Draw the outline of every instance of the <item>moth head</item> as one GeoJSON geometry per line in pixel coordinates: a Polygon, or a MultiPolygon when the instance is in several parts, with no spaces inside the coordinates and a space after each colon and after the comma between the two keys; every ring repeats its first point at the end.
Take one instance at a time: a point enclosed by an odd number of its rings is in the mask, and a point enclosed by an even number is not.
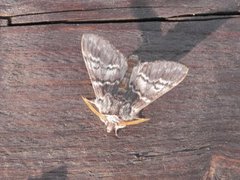
{"type": "Polygon", "coordinates": [[[114,128],[114,124],[109,122],[107,124],[107,132],[110,133],[114,128]]]}
{"type": "Polygon", "coordinates": [[[99,117],[102,122],[104,122],[107,127],[107,132],[110,133],[114,128],[115,132],[115,135],[118,136],[117,134],[117,130],[120,128],[123,128],[127,125],[123,124],[119,124],[120,119],[119,118],[118,116],[114,115],[106,115],[99,112],[93,107],[91,103],[93,103],[87,99],[83,97],[82,98],[83,100],[92,112],[99,117]]]}
{"type": "MultiPolygon", "coordinates": [[[[82,98],[91,111],[95,114],[100,118],[102,122],[104,122],[107,127],[107,132],[110,133],[114,128],[115,132],[115,135],[118,136],[117,133],[118,129],[123,128],[130,125],[135,125],[149,120],[150,119],[140,118],[136,118],[130,121],[125,121],[121,118],[115,115],[111,115],[103,114],[99,112],[92,106],[92,102],[87,99],[83,97],[82,98]]],[[[127,104],[125,111],[126,110],[129,108],[127,104]]]]}
{"type": "Polygon", "coordinates": [[[123,128],[126,126],[124,125],[120,125],[119,122],[121,121],[119,117],[115,115],[105,115],[106,119],[105,125],[107,126],[107,132],[110,133],[114,128],[116,136],[117,135],[117,131],[119,128],[123,128]]]}

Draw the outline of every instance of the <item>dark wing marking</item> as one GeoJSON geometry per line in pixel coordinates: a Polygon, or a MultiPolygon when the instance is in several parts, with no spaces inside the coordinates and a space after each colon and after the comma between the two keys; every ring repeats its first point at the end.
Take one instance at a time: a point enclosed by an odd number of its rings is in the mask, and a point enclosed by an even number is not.
{"type": "Polygon", "coordinates": [[[130,78],[128,95],[127,100],[128,98],[132,105],[132,110],[131,115],[136,116],[139,112],[141,110],[164,94],[166,93],[179,84],[185,77],[187,75],[188,69],[187,67],[181,64],[175,62],[167,61],[158,61],[154,62],[148,62],[142,63],[137,66],[133,68],[133,71],[130,78]]]}
{"type": "Polygon", "coordinates": [[[109,41],[106,40],[99,36],[92,34],[84,34],[82,37],[81,46],[84,59],[92,84],[96,97],[99,98],[103,97],[107,93],[113,94],[117,92],[118,86],[124,75],[127,69],[127,62],[125,58],[115,47],[111,45],[109,41]]]}

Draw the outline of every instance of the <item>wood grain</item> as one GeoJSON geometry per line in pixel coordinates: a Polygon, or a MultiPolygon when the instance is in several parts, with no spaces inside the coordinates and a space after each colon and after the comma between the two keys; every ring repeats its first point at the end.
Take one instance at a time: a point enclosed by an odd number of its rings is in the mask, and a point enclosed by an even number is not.
{"type": "MultiPolygon", "coordinates": [[[[226,3],[225,1],[209,0],[210,1],[201,0],[197,1],[191,0],[185,1],[183,4],[181,1],[149,0],[148,1],[144,0],[115,0],[103,1],[99,0],[83,1],[77,1],[73,0],[65,1],[66,0],[56,1],[40,0],[38,1],[30,0],[12,1],[0,0],[0,4],[2,8],[0,14],[0,16],[14,16],[26,14],[41,13],[55,12],[62,11],[85,10],[114,9],[127,8],[163,8],[162,10],[166,12],[169,8],[182,11],[185,10],[185,15],[194,11],[197,12],[206,12],[213,11],[211,12],[226,11],[239,10],[240,4],[237,0],[230,0],[226,3]],[[166,8],[166,10],[163,9],[166,8]]],[[[176,13],[173,10],[172,13],[176,13]]]]}
{"type": "Polygon", "coordinates": [[[203,179],[218,179],[216,178],[225,179],[239,179],[239,175],[240,171],[239,166],[240,168],[240,161],[235,159],[233,159],[220,155],[214,155],[212,158],[209,169],[205,175],[203,179]]]}
{"type": "Polygon", "coordinates": [[[49,1],[45,0],[35,1],[23,0],[8,4],[4,1],[0,3],[4,7],[0,13],[0,16],[11,17],[11,22],[13,25],[20,24],[24,24],[54,22],[88,22],[122,21],[145,20],[153,19],[156,21],[165,18],[175,20],[181,16],[181,19],[190,19],[186,17],[202,14],[204,18],[210,18],[205,16],[206,13],[214,14],[219,12],[224,13],[221,15],[239,15],[240,3],[235,0],[230,0],[227,4],[223,1],[212,0],[207,2],[203,0],[197,1],[189,0],[184,3],[175,1],[166,1],[162,0],[158,1],[150,0],[151,1],[139,0],[109,1],[101,1],[97,0],[91,1],[49,1]]]}
{"type": "Polygon", "coordinates": [[[190,0],[183,3],[172,1],[136,1],[132,0],[120,1],[74,1],[6,1],[0,0],[1,15],[5,23],[8,17],[11,22],[0,28],[0,173],[2,179],[114,179],[234,179],[240,177],[240,62],[240,19],[236,13],[232,19],[227,13],[213,18],[207,16],[199,21],[198,17],[191,16],[185,17],[188,13],[231,12],[239,12],[239,3],[235,1],[199,1],[194,3],[190,0]],[[168,60],[180,62],[189,67],[189,74],[181,84],[143,110],[143,115],[151,119],[148,123],[127,127],[119,132],[120,138],[116,138],[113,133],[108,135],[105,127],[96,116],[92,114],[83,102],[81,96],[93,98],[94,94],[83,60],[80,46],[82,33],[94,33],[105,37],[127,57],[132,54],[138,54],[140,61],[168,60]],[[168,17],[178,15],[175,22],[165,21],[141,20],[145,18],[168,17]],[[77,22],[70,24],[61,24],[61,21],[77,22]],[[112,21],[106,22],[100,22],[107,19],[112,21]],[[118,21],[120,18],[126,22],[118,21]]]}
{"type": "Polygon", "coordinates": [[[1,18],[0,16],[0,27],[3,26],[7,26],[8,24],[8,20],[5,18],[1,18]]]}
{"type": "Polygon", "coordinates": [[[127,179],[137,178],[196,179],[204,176],[210,167],[212,155],[216,153],[235,159],[240,155],[239,141],[240,137],[239,108],[240,99],[239,42],[239,19],[231,19],[212,22],[151,23],[142,23],[140,32],[138,24],[76,25],[61,25],[5,28],[0,30],[1,42],[0,120],[1,126],[1,174],[5,177],[39,178],[46,176],[54,177],[58,175],[72,179],[87,178],[127,179]],[[127,56],[133,53],[138,54],[141,60],[152,61],[156,59],[164,59],[178,61],[190,67],[189,75],[179,86],[144,110],[144,116],[151,118],[151,122],[124,129],[120,133],[121,139],[115,138],[113,134],[107,134],[104,126],[88,109],[81,100],[79,96],[94,97],[93,91],[81,56],[80,45],[81,34],[90,32],[104,36],[127,56]],[[225,148],[234,150],[235,154],[227,152],[225,148]],[[213,31],[212,27],[214,23],[217,28],[213,31]]]}

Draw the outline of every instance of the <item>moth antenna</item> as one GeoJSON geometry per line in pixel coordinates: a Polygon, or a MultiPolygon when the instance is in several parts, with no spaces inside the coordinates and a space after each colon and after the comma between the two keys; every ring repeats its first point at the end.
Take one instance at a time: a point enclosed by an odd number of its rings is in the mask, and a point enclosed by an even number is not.
{"type": "Polygon", "coordinates": [[[84,97],[82,95],[82,98],[85,103],[92,112],[100,118],[100,120],[104,122],[105,124],[106,120],[106,117],[95,109],[91,104],[91,103],[95,104],[84,97]]]}

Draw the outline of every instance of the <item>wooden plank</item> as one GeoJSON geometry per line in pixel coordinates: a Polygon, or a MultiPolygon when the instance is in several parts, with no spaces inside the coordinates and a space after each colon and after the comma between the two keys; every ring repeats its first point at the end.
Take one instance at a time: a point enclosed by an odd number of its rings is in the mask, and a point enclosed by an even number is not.
{"type": "Polygon", "coordinates": [[[235,173],[234,177],[239,174],[240,169],[238,165],[240,154],[240,124],[239,120],[240,108],[240,74],[239,49],[240,26],[239,19],[190,22],[156,22],[91,25],[63,25],[16,27],[0,28],[0,35],[0,138],[0,173],[2,178],[13,179],[17,176],[21,179],[47,178],[92,179],[104,178],[109,179],[137,179],[141,178],[160,179],[200,179],[204,177],[218,177],[222,174],[235,173]],[[169,60],[181,62],[190,68],[189,75],[179,86],[146,108],[143,112],[144,116],[151,118],[150,122],[123,129],[119,134],[122,138],[116,139],[113,134],[107,134],[104,125],[88,110],[79,96],[94,97],[94,95],[81,54],[80,41],[82,33],[95,33],[103,36],[111,42],[125,55],[137,54],[142,61],[169,60]],[[222,165],[222,160],[215,160],[216,156],[225,158],[230,162],[234,161],[234,169],[226,170],[226,164],[230,167],[232,163],[226,163],[222,165]]]}
{"type": "Polygon", "coordinates": [[[231,0],[227,2],[222,1],[212,0],[207,2],[203,0],[197,1],[190,0],[183,3],[176,1],[157,1],[153,0],[147,1],[132,0],[118,1],[101,1],[97,0],[91,1],[58,1],[56,2],[44,0],[36,1],[32,1],[26,0],[8,3],[0,1],[0,5],[3,7],[0,16],[12,17],[12,24],[26,23],[60,21],[71,21],[77,22],[81,21],[110,20],[122,20],[143,19],[157,17],[165,18],[174,16],[185,15],[192,15],[202,13],[229,12],[239,12],[240,7],[239,3],[234,0],[231,0]]]}
{"type": "Polygon", "coordinates": [[[112,9],[119,8],[147,8],[145,7],[154,8],[171,8],[177,10],[182,9],[186,10],[186,13],[191,12],[191,9],[195,9],[195,11],[200,11],[202,12],[211,10],[214,11],[224,10],[225,11],[230,11],[238,9],[239,11],[240,4],[234,0],[229,0],[226,5],[225,1],[210,0],[206,2],[207,1],[201,0],[197,1],[191,0],[185,1],[184,3],[180,1],[148,0],[149,1],[141,0],[115,0],[103,1],[99,0],[83,1],[75,1],[73,0],[67,1],[64,0],[52,2],[54,1],[42,0],[36,1],[32,0],[10,1],[0,0],[0,4],[2,8],[0,14],[2,16],[14,16],[26,14],[41,13],[65,11],[84,10],[112,9]]]}
{"type": "Polygon", "coordinates": [[[209,169],[205,175],[203,179],[229,179],[233,180],[235,179],[239,179],[239,174],[240,174],[239,170],[240,164],[240,160],[232,159],[225,156],[219,155],[214,155],[211,160],[210,166],[209,169]]]}

